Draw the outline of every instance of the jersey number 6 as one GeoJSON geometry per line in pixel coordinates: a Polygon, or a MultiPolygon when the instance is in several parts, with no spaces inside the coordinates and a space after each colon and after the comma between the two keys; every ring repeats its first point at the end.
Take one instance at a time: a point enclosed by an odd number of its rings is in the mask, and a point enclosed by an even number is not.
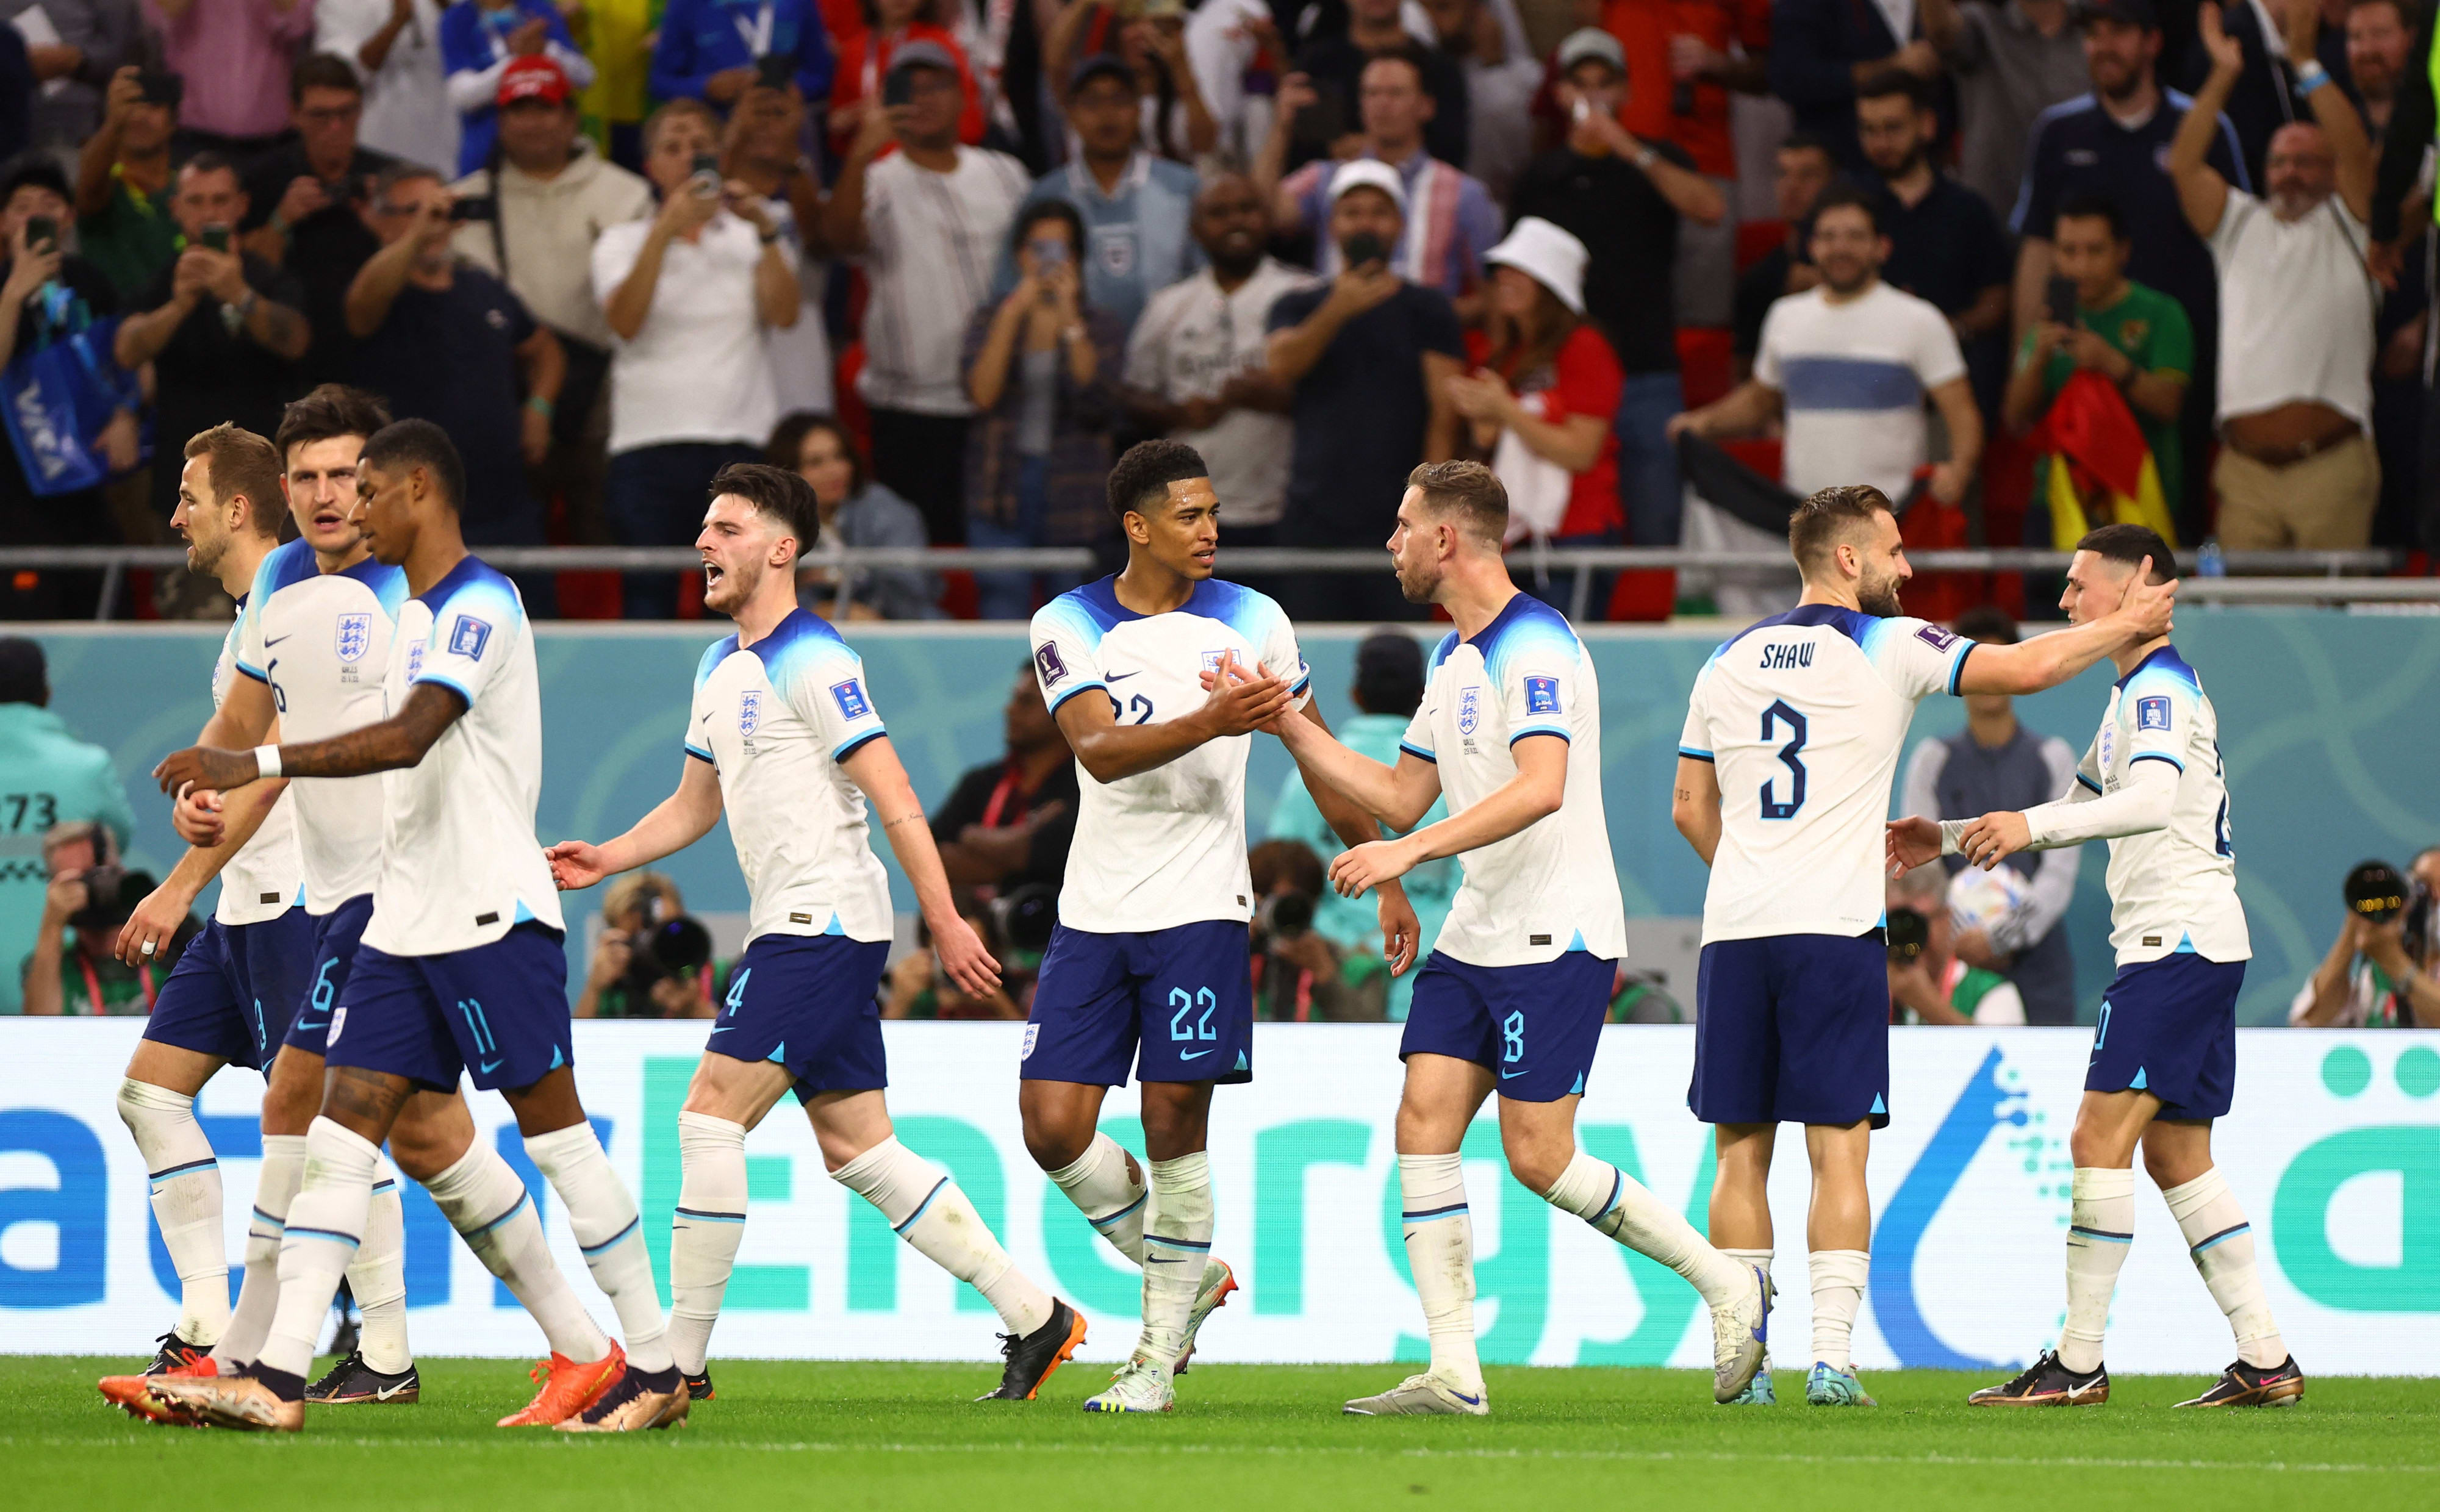
{"type": "Polygon", "coordinates": [[[1766,744],[1774,738],[1776,724],[1785,721],[1791,738],[1778,750],[1779,759],[1787,766],[1790,783],[1786,801],[1779,801],[1772,796],[1776,779],[1765,782],[1760,790],[1760,815],[1764,819],[1782,820],[1793,818],[1803,806],[1806,794],[1806,770],[1800,758],[1808,738],[1807,718],[1784,701],[1775,701],[1762,712],[1760,737],[1766,744]]]}

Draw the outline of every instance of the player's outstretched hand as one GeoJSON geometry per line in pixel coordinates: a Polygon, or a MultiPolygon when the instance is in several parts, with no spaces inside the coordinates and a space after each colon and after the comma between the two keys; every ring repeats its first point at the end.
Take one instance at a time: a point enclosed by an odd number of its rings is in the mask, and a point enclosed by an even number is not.
{"type": "Polygon", "coordinates": [[[250,783],[260,777],[259,762],[251,751],[234,751],[198,747],[173,752],[154,768],[152,774],[164,794],[172,794],[188,787],[209,788],[224,791],[250,783]]]}
{"type": "Polygon", "coordinates": [[[1377,909],[1383,938],[1383,955],[1393,978],[1402,975],[1412,966],[1419,945],[1420,924],[1414,909],[1400,889],[1379,893],[1377,909]]]}
{"type": "Polygon", "coordinates": [[[603,865],[600,848],[587,842],[570,840],[560,842],[545,850],[545,857],[550,868],[555,885],[561,891],[578,891],[593,886],[609,873],[607,868],[603,865]]]}
{"type": "Polygon", "coordinates": [[[1936,820],[1920,818],[1909,818],[1887,822],[1886,850],[1889,876],[1894,878],[1939,856],[1941,853],[1941,828],[1936,820]]]}
{"type": "Polygon", "coordinates": [[[2030,843],[2030,827],[2022,812],[2000,811],[1986,814],[1966,823],[1961,837],[1960,853],[1973,865],[1988,870],[2009,855],[2026,849],[2030,843]]]}
{"type": "Polygon", "coordinates": [[[970,923],[960,916],[933,928],[935,950],[949,977],[970,997],[985,999],[999,988],[1001,968],[970,923]]]}
{"type": "Polygon", "coordinates": [[[1203,711],[1216,736],[1245,735],[1270,727],[1293,706],[1293,696],[1284,682],[1258,665],[1249,675],[1232,651],[1225,654],[1203,711]]]}
{"type": "Polygon", "coordinates": [[[1377,886],[1403,876],[1415,863],[1405,838],[1369,842],[1353,848],[1340,855],[1331,865],[1330,875],[1333,886],[1342,896],[1354,898],[1377,886]]]}
{"type": "Polygon", "coordinates": [[[219,845],[225,832],[222,813],[224,801],[223,795],[212,789],[188,788],[182,791],[173,805],[172,818],[173,829],[181,839],[191,846],[206,849],[219,845]]]}
{"type": "Polygon", "coordinates": [[[166,959],[169,944],[187,916],[191,898],[164,883],[145,897],[121,927],[114,950],[122,963],[137,967],[158,963],[166,959]]]}
{"type": "Polygon", "coordinates": [[[2130,643],[2139,643],[2169,634],[2173,626],[2173,610],[2178,584],[2175,578],[2158,585],[2147,581],[2153,565],[2147,556],[2130,580],[2122,599],[2119,613],[2128,618],[2131,633],[2130,643]]]}

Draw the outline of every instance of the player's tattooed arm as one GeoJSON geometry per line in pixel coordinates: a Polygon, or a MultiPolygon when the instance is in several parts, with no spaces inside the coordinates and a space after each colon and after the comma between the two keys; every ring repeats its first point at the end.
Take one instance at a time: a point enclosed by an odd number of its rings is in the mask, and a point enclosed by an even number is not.
{"type": "Polygon", "coordinates": [[[1714,764],[1697,758],[1680,756],[1673,794],[1673,821],[1679,832],[1688,840],[1707,866],[1712,865],[1721,834],[1720,792],[1714,764]]]}
{"type": "MultiPolygon", "coordinates": [[[[401,711],[387,719],[329,739],[279,747],[279,774],[283,777],[349,777],[416,765],[447,729],[469,708],[465,698],[455,690],[432,681],[414,684],[401,711]]],[[[152,772],[165,794],[189,785],[228,791],[255,782],[263,774],[256,753],[198,747],[171,753],[152,772]]]]}

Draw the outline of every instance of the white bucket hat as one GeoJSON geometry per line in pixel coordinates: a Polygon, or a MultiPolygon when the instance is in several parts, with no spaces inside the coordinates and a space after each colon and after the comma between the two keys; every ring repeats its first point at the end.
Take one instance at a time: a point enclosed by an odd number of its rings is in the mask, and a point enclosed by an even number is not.
{"type": "Polygon", "coordinates": [[[1571,311],[1580,315],[1584,315],[1583,281],[1589,251],[1578,238],[1554,224],[1534,215],[1520,219],[1506,237],[1484,256],[1487,264],[1514,266],[1552,291],[1571,311]]]}
{"type": "Polygon", "coordinates": [[[1338,165],[1330,180],[1328,197],[1332,205],[1351,189],[1361,188],[1374,189],[1388,195],[1403,216],[1408,209],[1408,196],[1398,170],[1391,165],[1375,159],[1358,158],[1338,165]]]}

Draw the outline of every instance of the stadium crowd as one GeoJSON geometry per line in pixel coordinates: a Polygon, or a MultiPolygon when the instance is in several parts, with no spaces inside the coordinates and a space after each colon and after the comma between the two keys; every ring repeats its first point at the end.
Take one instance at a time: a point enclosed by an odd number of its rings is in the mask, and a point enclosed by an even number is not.
{"type": "MultiPolygon", "coordinates": [[[[1465,454],[1492,461],[1536,545],[1751,546],[1792,495],[1862,477],[1905,499],[1911,545],[2054,545],[2115,517],[2228,549],[2429,547],[2440,525],[2420,483],[2430,395],[2431,22],[2403,0],[0,0],[0,545],[165,544],[185,438],[224,420],[269,433],[285,400],[339,378],[446,427],[468,460],[470,544],[686,546],[719,465],[763,457],[803,472],[821,496],[829,546],[1111,546],[1101,478],[1131,441],[1167,434],[1214,458],[1229,545],[1376,546],[1414,463],[1465,454]]],[[[1044,575],[815,569],[806,601],[845,616],[1020,618],[1066,584],[1044,575]]],[[[537,614],[692,615],[701,588],[669,573],[522,577],[537,614]]],[[[1412,613],[1382,576],[1278,580],[1292,615],[1390,620],[1412,613]]],[[[0,617],[92,615],[98,574],[18,569],[0,578],[0,617]]],[[[1635,572],[1600,582],[1588,617],[1655,618],[1705,585],[1635,572]]],[[[139,573],[106,614],[225,614],[212,583],[139,573]]],[[[1977,578],[1944,586],[1943,615],[2016,588],[1977,578]]]]}

